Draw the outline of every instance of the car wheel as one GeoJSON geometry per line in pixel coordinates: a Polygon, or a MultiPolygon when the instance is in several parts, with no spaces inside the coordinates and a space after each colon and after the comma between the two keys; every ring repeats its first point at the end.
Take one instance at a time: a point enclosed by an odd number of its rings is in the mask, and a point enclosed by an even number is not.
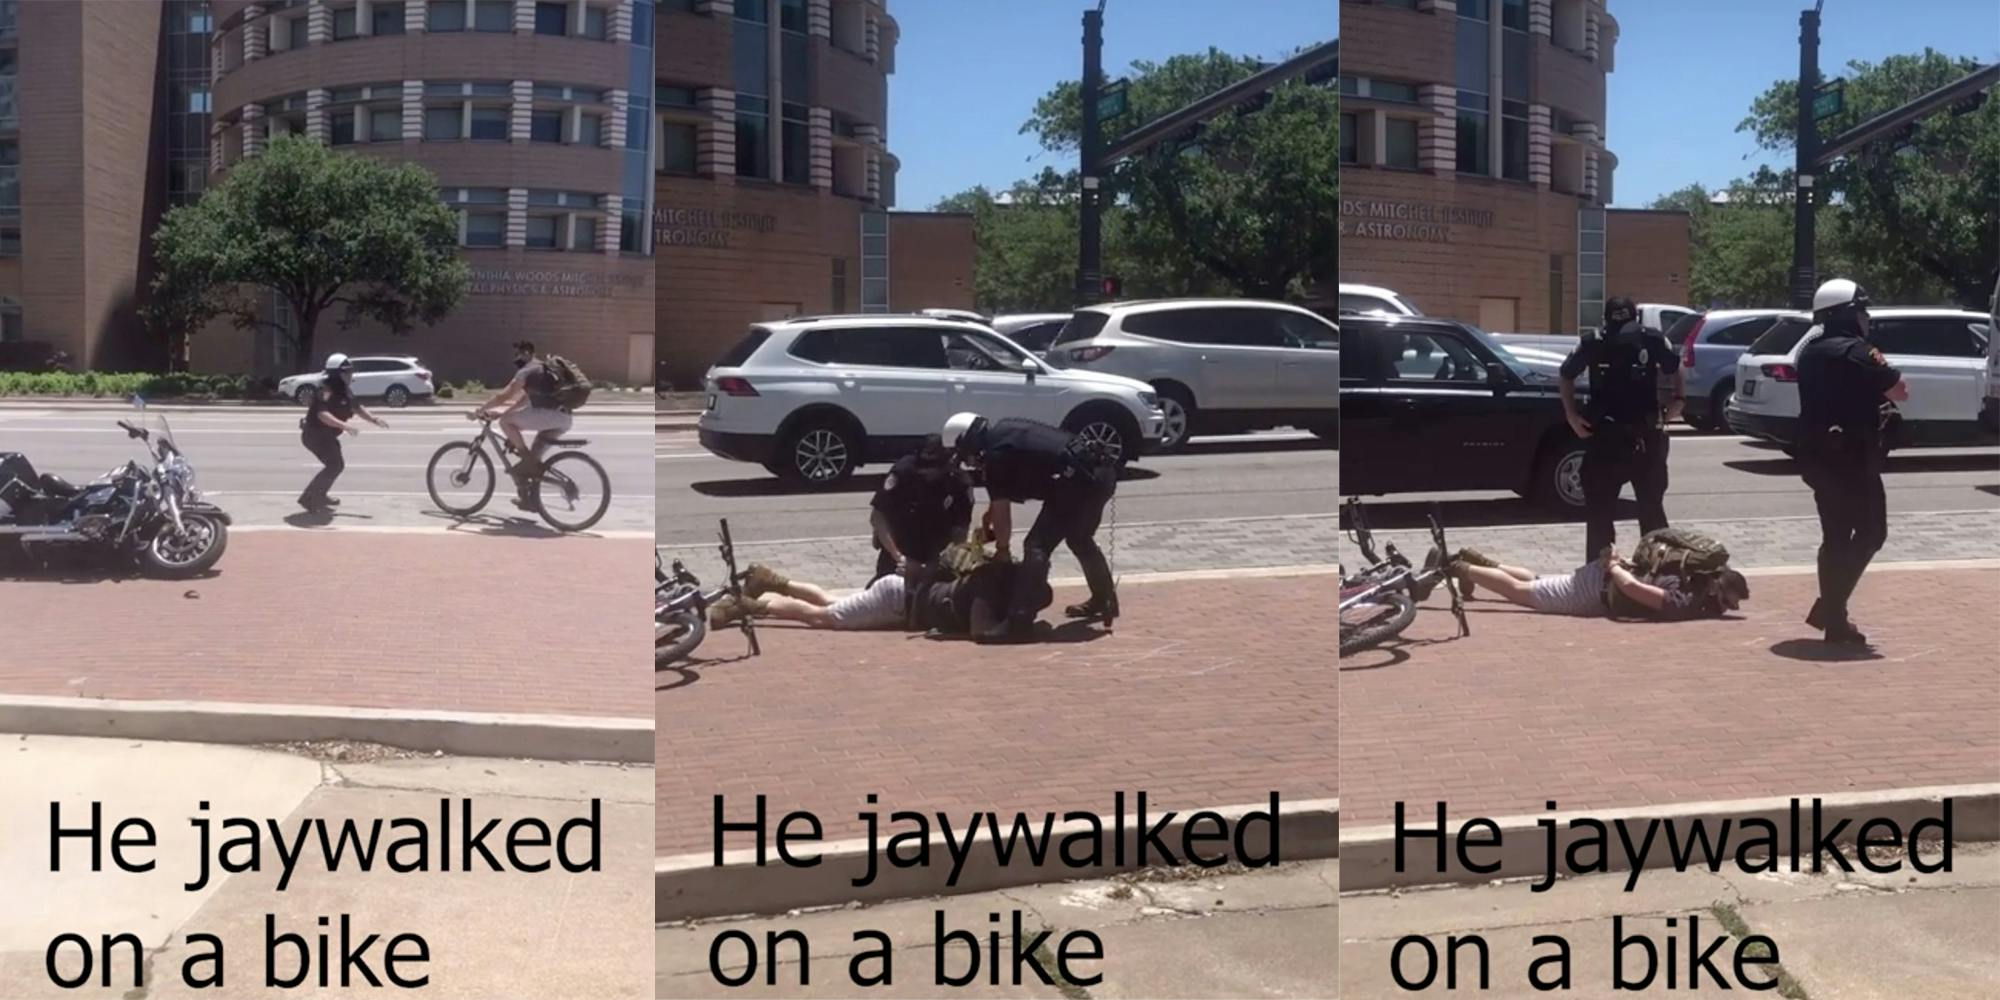
{"type": "Polygon", "coordinates": [[[1064,429],[1087,441],[1101,443],[1114,455],[1118,464],[1122,465],[1130,461],[1136,454],[1139,435],[1136,427],[1129,418],[1125,418],[1106,407],[1094,407],[1081,410],[1071,415],[1063,424],[1064,429]]]}
{"type": "Polygon", "coordinates": [[[1585,506],[1581,470],[1585,449],[1584,441],[1571,440],[1548,447],[1538,464],[1533,495],[1536,502],[1546,507],[1568,511],[1581,511],[1585,506]]]}
{"type": "Polygon", "coordinates": [[[855,470],[860,454],[859,436],[842,424],[824,418],[803,421],[786,439],[781,452],[785,478],[811,489],[829,488],[847,480],[855,470]]]}
{"type": "Polygon", "coordinates": [[[305,385],[298,388],[294,394],[294,399],[299,405],[310,407],[318,397],[318,390],[316,386],[305,385]]]}
{"type": "Polygon", "coordinates": [[[401,408],[407,406],[410,396],[409,390],[398,383],[389,387],[384,396],[384,400],[387,405],[394,408],[401,408]]]}
{"type": "Polygon", "coordinates": [[[1727,406],[1734,393],[1734,379],[1724,379],[1718,383],[1711,393],[1709,413],[1700,429],[1707,431],[1716,431],[1725,432],[1729,430],[1725,417],[1727,406]]]}
{"type": "Polygon", "coordinates": [[[1180,387],[1171,385],[1155,387],[1163,415],[1163,433],[1159,448],[1162,453],[1176,452],[1183,448],[1191,436],[1196,407],[1190,394],[1180,387]]]}

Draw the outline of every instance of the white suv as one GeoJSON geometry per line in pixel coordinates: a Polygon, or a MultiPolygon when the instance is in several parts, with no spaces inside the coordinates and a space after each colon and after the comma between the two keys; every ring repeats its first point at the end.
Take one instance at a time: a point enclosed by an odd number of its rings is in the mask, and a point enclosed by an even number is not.
{"type": "Polygon", "coordinates": [[[978,323],[918,315],[874,314],[797,318],[755,325],[706,375],[707,408],[697,424],[701,444],[723,458],[762,464],[772,473],[815,489],[839,484],[862,464],[890,463],[916,449],[926,435],[938,433],[951,413],[973,410],[991,419],[1014,417],[1034,419],[1105,441],[1130,461],[1160,437],[1163,421],[1156,396],[1145,384],[1108,374],[1054,369],[1003,336],[978,323]]]}
{"type": "Polygon", "coordinates": [[[1276,302],[1234,299],[1184,299],[1114,303],[1078,309],[1051,346],[1047,357],[1071,370],[1090,370],[1126,376],[1149,384],[1157,393],[1167,422],[1160,450],[1176,450],[1196,433],[1227,433],[1282,426],[1299,427],[1331,440],[1338,432],[1339,336],[1333,323],[1307,309],[1276,302]]]}
{"type": "Polygon", "coordinates": [[[1367,285],[1341,283],[1339,287],[1339,311],[1343,313],[1379,314],[1409,316],[1423,316],[1422,312],[1396,292],[1387,288],[1367,285]]]}
{"type": "MultiPolygon", "coordinates": [[[[1912,444],[1951,444],[1976,442],[1981,436],[1977,417],[1984,388],[1982,375],[1992,332],[1989,315],[1952,308],[1885,307],[1869,309],[1869,343],[1903,374],[1911,396],[1898,405],[1912,444]]],[[[1820,329],[1803,316],[1787,316],[1774,324],[1736,360],[1735,391],[1726,408],[1727,423],[1739,433],[1787,445],[1795,439],[1799,405],[1797,363],[1802,347],[1820,334],[1820,329]]]]}
{"type": "MultiPolygon", "coordinates": [[[[435,393],[432,373],[414,356],[357,356],[352,358],[351,392],[358,397],[383,399],[391,407],[402,407],[414,398],[429,398],[435,393]]],[[[323,371],[289,376],[278,382],[277,391],[280,396],[292,398],[301,405],[309,405],[317,396],[325,375],[323,371]]]]}

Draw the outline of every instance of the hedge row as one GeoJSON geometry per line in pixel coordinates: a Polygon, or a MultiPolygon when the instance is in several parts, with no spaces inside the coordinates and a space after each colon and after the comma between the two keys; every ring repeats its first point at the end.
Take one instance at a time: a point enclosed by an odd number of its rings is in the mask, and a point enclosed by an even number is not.
{"type": "Polygon", "coordinates": [[[126,397],[136,393],[149,399],[182,398],[205,398],[239,400],[259,400],[275,398],[276,380],[242,375],[174,373],[112,373],[87,371],[83,372],[0,372],[0,396],[126,397]]]}

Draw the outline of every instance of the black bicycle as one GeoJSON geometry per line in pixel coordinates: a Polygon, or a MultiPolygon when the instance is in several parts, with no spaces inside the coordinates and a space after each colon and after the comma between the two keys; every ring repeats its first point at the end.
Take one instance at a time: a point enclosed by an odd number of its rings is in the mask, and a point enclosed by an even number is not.
{"type": "MultiPolygon", "coordinates": [[[[670,571],[662,565],[661,558],[656,551],[656,668],[689,657],[708,635],[708,609],[726,597],[742,600],[742,574],[737,570],[732,539],[727,521],[720,520],[720,553],[727,573],[725,585],[704,590],[699,579],[678,560],[673,561],[670,571]]],[[[737,621],[748,642],[752,656],[762,655],[752,619],[746,614],[737,621]]]]}
{"type": "Polygon", "coordinates": [[[1350,498],[1344,505],[1350,537],[1366,561],[1364,568],[1350,576],[1342,568],[1339,605],[1340,655],[1345,656],[1380,644],[1401,634],[1413,622],[1417,608],[1442,582],[1450,596],[1451,609],[1459,627],[1459,637],[1469,636],[1469,625],[1464,612],[1462,596],[1447,567],[1450,551],[1436,509],[1427,515],[1433,543],[1432,555],[1420,571],[1390,543],[1385,543],[1386,556],[1378,556],[1359,498],[1350,498]]]}
{"type": "MultiPolygon", "coordinates": [[[[537,435],[531,446],[546,454],[539,475],[522,480],[518,476],[517,505],[534,512],[559,532],[586,531],[605,516],[613,495],[606,471],[593,457],[579,449],[589,444],[587,439],[554,437],[549,431],[537,435]]],[[[470,441],[448,443],[437,450],[426,465],[427,491],[436,506],[457,518],[469,518],[483,510],[492,499],[498,479],[493,456],[498,456],[501,471],[513,478],[518,456],[504,436],[493,428],[495,418],[474,413],[467,416],[481,425],[470,441]]]]}

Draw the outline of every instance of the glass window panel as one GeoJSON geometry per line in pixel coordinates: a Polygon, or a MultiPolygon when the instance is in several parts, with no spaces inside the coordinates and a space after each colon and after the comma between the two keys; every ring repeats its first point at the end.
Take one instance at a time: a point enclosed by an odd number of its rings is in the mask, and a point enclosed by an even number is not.
{"type": "Polygon", "coordinates": [[[532,113],[530,125],[530,141],[541,143],[559,143],[563,141],[564,113],[559,111],[537,111],[532,113]]]}
{"type": "Polygon", "coordinates": [[[527,191],[527,203],[532,206],[553,206],[563,203],[563,192],[548,190],[531,190],[527,191]]]}
{"type": "Polygon", "coordinates": [[[400,35],[405,33],[405,5],[401,3],[390,3],[378,1],[371,6],[371,32],[376,35],[400,35]]]}
{"type": "Polygon", "coordinates": [[[1403,169],[1419,169],[1419,122],[1410,119],[1390,118],[1386,122],[1386,138],[1385,161],[1387,166],[1403,169]]]}
{"type": "Polygon", "coordinates": [[[735,17],[742,20],[758,23],[768,23],[769,17],[768,5],[770,0],[736,0],[735,7],[735,17]]]}
{"type": "Polygon", "coordinates": [[[574,250],[593,251],[597,248],[598,220],[588,216],[579,216],[574,219],[570,248],[574,250]]]}
{"type": "Polygon", "coordinates": [[[579,137],[579,144],[589,146],[602,146],[602,131],[604,116],[596,114],[585,114],[581,117],[579,137]]]}
{"type": "Polygon", "coordinates": [[[1502,23],[1504,27],[1523,32],[1528,31],[1528,19],[1527,0],[1502,0],[1502,23]]]}
{"type": "Polygon", "coordinates": [[[474,10],[474,29],[484,32],[508,32],[513,30],[513,0],[476,0],[474,10]]]}
{"type": "Polygon", "coordinates": [[[1487,22],[1461,17],[1457,25],[1456,64],[1455,79],[1458,88],[1485,93],[1490,86],[1490,26],[1487,22]]]}
{"type": "Polygon", "coordinates": [[[540,35],[561,36],[568,34],[569,8],[567,4],[542,2],[535,4],[535,33],[540,35]]]}
{"type": "Polygon", "coordinates": [[[1340,84],[1340,94],[1354,96],[1359,94],[1359,79],[1352,76],[1342,76],[1339,78],[1340,84]]]}
{"type": "Polygon", "coordinates": [[[1502,121],[1502,135],[1503,151],[1502,176],[1508,179],[1524,181],[1528,179],[1528,162],[1529,156],[1528,125],[1526,121],[1505,117],[1502,121]]]}
{"type": "Polygon", "coordinates": [[[810,105],[813,97],[807,59],[808,39],[804,34],[785,33],[780,40],[783,101],[810,105]]]}
{"type": "Polygon", "coordinates": [[[1600,301],[1604,298],[1605,278],[1603,274],[1581,273],[1579,277],[1579,290],[1582,297],[1588,300],[1600,301]]]}
{"type": "Polygon", "coordinates": [[[656,85],[656,102],[664,107],[694,108],[698,106],[696,89],[691,87],[668,85],[656,85]]]}
{"type": "Polygon", "coordinates": [[[803,123],[785,120],[782,124],[783,182],[794,184],[810,184],[810,157],[811,151],[807,125],[803,123]]]}
{"type": "Polygon", "coordinates": [[[1605,236],[1602,232],[1582,232],[1580,238],[1580,250],[1588,253],[1603,253],[1605,236]]]}
{"type": "Polygon", "coordinates": [[[463,3],[434,0],[428,5],[426,24],[428,32],[452,32],[466,30],[466,9],[463,3]]]}
{"type": "Polygon", "coordinates": [[[1341,113],[1339,120],[1339,157],[1341,163],[1358,163],[1358,116],[1350,113],[1341,113]]]}
{"type": "Polygon", "coordinates": [[[1485,175],[1491,175],[1489,131],[1490,127],[1488,115],[1461,110],[1458,114],[1457,131],[1457,171],[1485,175]]]}
{"type": "Polygon", "coordinates": [[[512,93],[511,84],[502,82],[485,82],[470,84],[470,92],[477,96],[489,96],[510,97],[512,93]]]}
{"type": "Polygon", "coordinates": [[[472,109],[470,138],[478,140],[506,141],[509,136],[509,112],[505,109],[499,108],[481,107],[472,109]]]}
{"type": "Polygon", "coordinates": [[[425,96],[459,96],[465,94],[465,84],[457,82],[430,82],[425,84],[424,89],[425,96]]]}
{"type": "Polygon", "coordinates": [[[769,116],[739,113],[736,122],[736,172],[738,176],[769,179],[770,174],[769,116]]]}
{"type": "Polygon", "coordinates": [[[333,37],[337,40],[351,39],[358,36],[358,10],[354,7],[336,8],[332,13],[333,37]]]}
{"type": "Polygon", "coordinates": [[[784,30],[803,33],[807,30],[805,0],[780,0],[780,12],[781,26],[784,30]]]}
{"type": "Polygon", "coordinates": [[[370,110],[370,141],[378,142],[397,141],[402,138],[402,117],[400,109],[386,108],[378,108],[370,110]]]}
{"type": "Polygon", "coordinates": [[[863,241],[863,255],[867,257],[886,256],[888,251],[886,235],[876,234],[864,234],[863,241]]]}
{"type": "Polygon", "coordinates": [[[619,220],[620,230],[620,251],[626,253],[643,253],[645,249],[643,220],[639,212],[627,209],[622,212],[619,220]]]}
{"type": "Polygon", "coordinates": [[[501,247],[504,243],[506,216],[501,213],[469,213],[466,217],[466,234],[465,245],[471,247],[501,247]]]}
{"type": "Polygon", "coordinates": [[[462,124],[463,108],[455,105],[446,107],[431,107],[426,109],[424,136],[425,140],[455,140],[462,137],[462,124]]]}
{"type": "Polygon", "coordinates": [[[506,204],[509,193],[504,189],[496,188],[472,188],[464,191],[464,200],[470,203],[483,204],[506,204]]]}
{"type": "Polygon", "coordinates": [[[740,95],[767,96],[769,91],[768,27],[748,21],[737,21],[734,32],[733,75],[734,89],[740,95]]]}
{"type": "Polygon", "coordinates": [[[569,96],[569,89],[559,85],[537,84],[533,88],[533,96],[539,100],[552,100],[556,101],[567,100],[569,96]]]}
{"type": "Polygon", "coordinates": [[[558,245],[558,233],[560,228],[561,218],[556,216],[531,216],[527,219],[526,246],[536,249],[555,249],[558,245]]]}
{"type": "Polygon", "coordinates": [[[676,123],[666,123],[663,128],[663,145],[662,168],[665,173],[690,175],[695,173],[697,168],[697,128],[692,125],[676,123]]]}
{"type": "Polygon", "coordinates": [[[355,123],[356,111],[346,110],[331,115],[330,127],[331,143],[335,145],[354,144],[356,135],[355,123]]]}
{"type": "Polygon", "coordinates": [[[593,6],[586,8],[583,33],[585,37],[598,40],[608,39],[608,18],[607,11],[601,7],[593,6]]]}
{"type": "Polygon", "coordinates": [[[1415,85],[1404,83],[1370,80],[1370,97],[1375,100],[1392,101],[1407,103],[1418,103],[1418,91],[1415,85]]]}
{"type": "Polygon", "coordinates": [[[1525,33],[1508,31],[1502,33],[1502,95],[1507,98],[1524,101],[1528,98],[1530,49],[1529,36],[1525,33]]]}
{"type": "Polygon", "coordinates": [[[862,262],[862,275],[864,279],[886,279],[888,274],[888,261],[886,257],[863,257],[862,262]]]}
{"type": "Polygon", "coordinates": [[[287,24],[287,44],[289,48],[296,49],[303,48],[309,44],[309,26],[308,19],[302,15],[290,19],[287,24]]]}
{"type": "MultiPolygon", "coordinates": [[[[634,47],[650,49],[653,45],[654,31],[654,5],[648,0],[635,0],[632,9],[632,43],[634,47]]],[[[692,9],[690,6],[682,9],[692,9]]]]}

